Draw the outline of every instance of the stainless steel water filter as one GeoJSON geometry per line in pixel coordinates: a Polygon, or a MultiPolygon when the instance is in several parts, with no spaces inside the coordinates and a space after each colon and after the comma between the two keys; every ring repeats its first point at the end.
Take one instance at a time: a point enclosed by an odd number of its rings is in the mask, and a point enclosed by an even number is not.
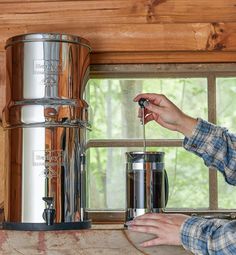
{"type": "Polygon", "coordinates": [[[166,205],[168,200],[168,180],[166,172],[164,166],[164,152],[149,152],[127,152],[126,156],[127,196],[126,221],[132,220],[136,217],[144,214],[148,212],[162,212],[166,205]]]}
{"type": "Polygon", "coordinates": [[[90,227],[90,222],[87,218],[85,211],[86,190],[85,169],[85,141],[86,131],[89,127],[87,111],[88,106],[83,97],[84,89],[89,77],[90,50],[89,42],[84,39],[73,35],[47,33],[45,34],[26,34],[10,38],[6,44],[7,82],[7,92],[6,105],[3,111],[3,125],[7,133],[8,157],[6,161],[6,193],[4,210],[5,214],[5,220],[4,227],[10,229],[73,229],[90,227]]]}

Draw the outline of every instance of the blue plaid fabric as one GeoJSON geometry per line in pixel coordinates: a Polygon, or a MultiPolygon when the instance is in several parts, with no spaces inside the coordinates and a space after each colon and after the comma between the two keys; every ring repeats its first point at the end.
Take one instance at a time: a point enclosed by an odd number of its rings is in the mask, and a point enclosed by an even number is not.
{"type": "Polygon", "coordinates": [[[188,250],[197,255],[236,255],[236,221],[230,221],[217,219],[213,219],[209,220],[199,217],[192,217],[187,219],[182,226],[181,231],[181,237],[182,243],[185,249],[188,250]]]}
{"type": "MultiPolygon", "coordinates": [[[[219,127],[198,118],[198,123],[191,137],[185,137],[183,145],[186,150],[190,151],[203,158],[205,165],[218,169],[224,176],[226,181],[227,182],[232,185],[236,185],[236,135],[229,133],[226,128],[219,127]]],[[[185,221],[181,228],[181,238],[184,248],[196,254],[203,255],[230,255],[236,255],[236,220],[232,221],[216,219],[205,219],[201,217],[191,217],[185,221]]]]}

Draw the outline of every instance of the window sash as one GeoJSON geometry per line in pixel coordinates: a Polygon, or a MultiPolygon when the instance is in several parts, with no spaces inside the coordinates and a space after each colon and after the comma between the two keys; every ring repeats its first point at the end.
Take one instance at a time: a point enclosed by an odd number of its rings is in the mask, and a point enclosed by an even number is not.
{"type": "MultiPolygon", "coordinates": [[[[125,211],[97,211],[89,210],[88,212],[88,216],[91,220],[92,218],[93,223],[100,224],[124,224],[126,218],[126,214],[125,211]]],[[[221,218],[235,220],[236,218],[236,210],[216,210],[202,209],[194,210],[190,208],[191,209],[186,209],[182,210],[178,209],[166,209],[162,212],[167,213],[169,213],[184,214],[192,216],[204,216],[208,215],[221,218]]]]}

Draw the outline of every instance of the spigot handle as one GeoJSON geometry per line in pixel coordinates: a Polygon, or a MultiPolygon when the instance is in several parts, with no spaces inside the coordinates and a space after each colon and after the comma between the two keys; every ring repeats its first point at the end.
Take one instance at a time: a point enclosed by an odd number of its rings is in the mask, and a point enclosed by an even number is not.
{"type": "Polygon", "coordinates": [[[47,207],[51,207],[53,204],[53,199],[54,201],[53,197],[43,197],[42,199],[46,202],[47,206],[47,207]]]}
{"type": "Polygon", "coordinates": [[[46,210],[45,208],[43,214],[43,218],[48,226],[54,224],[55,217],[56,215],[56,211],[53,207],[53,202],[54,198],[52,197],[43,197],[42,199],[46,202],[47,206],[46,210]]]}
{"type": "Polygon", "coordinates": [[[43,215],[43,219],[44,219],[46,224],[49,226],[54,224],[54,222],[56,215],[56,210],[54,209],[44,209],[43,215]]]}

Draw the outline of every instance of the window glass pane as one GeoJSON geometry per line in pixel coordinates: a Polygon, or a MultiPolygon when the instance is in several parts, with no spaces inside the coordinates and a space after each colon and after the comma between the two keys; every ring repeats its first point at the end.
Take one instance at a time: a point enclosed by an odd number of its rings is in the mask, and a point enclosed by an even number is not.
{"type": "MultiPolygon", "coordinates": [[[[217,81],[217,124],[224,127],[228,128],[231,132],[236,133],[236,78],[217,78],[216,83],[217,81]]],[[[236,208],[236,187],[230,185],[226,183],[222,174],[218,172],[218,190],[219,204],[219,208],[231,209],[236,208]]]]}
{"type": "Polygon", "coordinates": [[[219,172],[218,173],[218,204],[219,208],[224,209],[236,209],[236,187],[228,184],[226,182],[223,175],[219,172]]]}
{"type": "Polygon", "coordinates": [[[167,148],[163,150],[166,151],[166,156],[165,163],[169,178],[170,184],[170,198],[167,207],[170,208],[209,208],[209,175],[208,169],[204,164],[201,158],[200,158],[194,154],[187,151],[183,148],[167,148]]]}
{"type": "Polygon", "coordinates": [[[217,89],[217,124],[226,127],[232,132],[236,133],[236,82],[236,78],[218,78],[216,79],[217,89]]]}
{"type": "Polygon", "coordinates": [[[87,207],[90,209],[112,209],[123,210],[125,207],[125,189],[126,185],[125,180],[125,150],[121,148],[92,148],[87,151],[87,158],[86,162],[87,172],[87,190],[88,194],[87,207]]]}
{"type": "MultiPolygon", "coordinates": [[[[91,79],[86,87],[86,99],[90,107],[89,119],[91,120],[92,126],[92,131],[88,135],[88,139],[102,139],[111,138],[115,139],[134,138],[142,138],[142,128],[139,119],[137,118],[138,104],[133,102],[133,98],[138,94],[142,92],[149,93],[159,93],[164,94],[186,113],[192,116],[197,117],[207,118],[207,78],[190,78],[178,79],[174,78],[170,79],[164,78],[166,79],[91,79]]],[[[146,125],[146,137],[152,139],[166,139],[183,138],[180,134],[176,132],[169,131],[152,122],[146,125]]]]}
{"type": "MultiPolygon", "coordinates": [[[[89,209],[105,209],[124,210],[126,198],[125,190],[126,186],[126,165],[125,152],[130,151],[142,151],[142,148],[92,148],[87,151],[87,167],[88,195],[89,193],[87,204],[89,209]]],[[[165,169],[167,170],[169,182],[169,199],[167,207],[170,208],[207,208],[209,203],[208,189],[208,171],[201,159],[191,153],[186,151],[182,148],[147,148],[151,151],[165,151],[165,169]]]]}

